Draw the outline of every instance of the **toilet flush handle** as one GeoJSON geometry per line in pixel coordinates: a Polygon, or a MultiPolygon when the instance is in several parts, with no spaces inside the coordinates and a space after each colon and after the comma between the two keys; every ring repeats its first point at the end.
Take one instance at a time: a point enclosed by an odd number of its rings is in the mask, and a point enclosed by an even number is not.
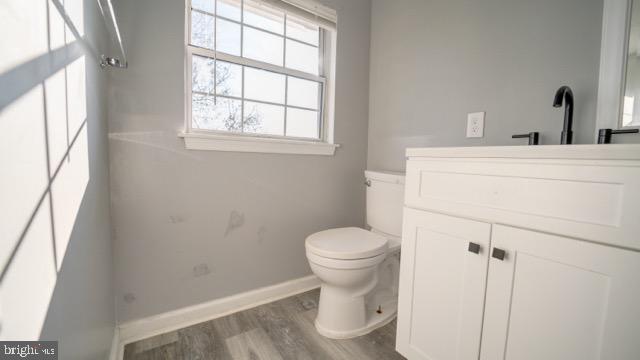
{"type": "Polygon", "coordinates": [[[366,179],[364,183],[367,187],[371,187],[371,180],[367,179],[366,179]]]}

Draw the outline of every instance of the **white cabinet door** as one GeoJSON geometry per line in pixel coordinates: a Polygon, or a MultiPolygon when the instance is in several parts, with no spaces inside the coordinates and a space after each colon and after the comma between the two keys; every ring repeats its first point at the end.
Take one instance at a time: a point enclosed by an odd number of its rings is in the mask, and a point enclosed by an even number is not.
{"type": "Polygon", "coordinates": [[[481,360],[588,360],[592,359],[613,360],[640,360],[640,253],[568,238],[498,225],[493,225],[491,248],[506,251],[503,261],[491,256],[490,260],[481,353],[481,360]]]}
{"type": "Polygon", "coordinates": [[[409,359],[450,360],[478,360],[479,354],[491,225],[485,223],[405,208],[404,216],[397,338],[396,348],[399,352],[409,359]],[[476,246],[479,253],[474,252],[476,246]]]}

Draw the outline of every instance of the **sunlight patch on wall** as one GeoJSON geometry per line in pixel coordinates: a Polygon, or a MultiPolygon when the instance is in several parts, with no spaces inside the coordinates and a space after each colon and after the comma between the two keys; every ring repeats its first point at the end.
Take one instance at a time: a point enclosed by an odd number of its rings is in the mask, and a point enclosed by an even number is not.
{"type": "MultiPolygon", "coordinates": [[[[49,205],[39,208],[29,229],[18,251],[12,261],[11,265],[0,286],[0,302],[2,318],[2,327],[0,331],[0,340],[34,340],[38,339],[47,314],[50,301],[56,281],[56,271],[53,256],[53,246],[50,219],[49,205]]],[[[48,196],[43,203],[49,204],[48,196]]]]}
{"type": "Polygon", "coordinates": [[[83,56],[67,66],[67,86],[68,116],[69,138],[72,139],[78,131],[87,117],[86,105],[86,101],[85,57],[83,56]]]}
{"type": "Polygon", "coordinates": [[[67,248],[76,220],[79,209],[84,196],[89,179],[89,167],[87,133],[87,129],[85,125],[81,130],[67,157],[64,161],[57,175],[53,181],[51,190],[53,201],[53,220],[55,232],[56,255],[58,270],[62,267],[67,248]]]}
{"type": "Polygon", "coordinates": [[[2,176],[0,176],[0,198],[2,202],[0,209],[0,270],[4,268],[14,247],[40,200],[48,185],[44,121],[43,89],[39,85],[0,112],[0,164],[2,168],[2,176]]]}
{"type": "MultiPolygon", "coordinates": [[[[0,340],[38,340],[48,314],[51,297],[56,286],[57,274],[61,269],[90,177],[88,143],[86,71],[85,56],[81,56],[72,61],[71,54],[55,58],[50,51],[78,41],[53,3],[60,0],[8,0],[0,2],[0,31],[13,35],[4,37],[0,47],[0,75],[6,73],[17,82],[15,93],[11,94],[12,88],[3,88],[13,100],[0,110],[0,164],[2,171],[0,178],[0,312],[0,340]],[[57,62],[55,70],[42,64],[57,62]]],[[[64,0],[66,16],[74,22],[73,27],[83,36],[83,0],[64,0]]]]}
{"type": "Polygon", "coordinates": [[[0,59],[0,74],[18,65],[43,54],[48,51],[47,29],[47,4],[46,0],[2,0],[0,3],[0,33],[3,34],[1,46],[3,50],[0,59]]]}
{"type": "MultiPolygon", "coordinates": [[[[74,25],[80,36],[83,37],[84,35],[84,18],[83,14],[84,10],[84,0],[65,0],[63,1],[57,0],[64,4],[65,10],[71,21],[74,25]]],[[[67,25],[66,30],[66,43],[69,44],[73,43],[76,39],[72,31],[71,31],[67,25]]]]}
{"type": "Polygon", "coordinates": [[[67,130],[66,101],[66,78],[65,69],[63,68],[49,78],[45,80],[46,106],[48,144],[50,168],[54,170],[62,161],[68,147],[69,142],[69,138],[67,130]]]}
{"type": "Polygon", "coordinates": [[[57,261],[58,271],[62,267],[63,261],[75,222],[89,179],[89,165],[87,135],[87,127],[83,126],[87,118],[86,106],[85,57],[82,56],[66,67],[66,97],[68,112],[66,116],[68,145],[65,146],[65,150],[71,146],[68,155],[64,158],[52,183],[51,190],[53,198],[53,215],[55,235],[57,261]]]}
{"type": "Polygon", "coordinates": [[[61,15],[51,3],[49,3],[49,49],[54,50],[59,48],[65,46],[65,38],[66,26],[63,18],[61,15]]]}

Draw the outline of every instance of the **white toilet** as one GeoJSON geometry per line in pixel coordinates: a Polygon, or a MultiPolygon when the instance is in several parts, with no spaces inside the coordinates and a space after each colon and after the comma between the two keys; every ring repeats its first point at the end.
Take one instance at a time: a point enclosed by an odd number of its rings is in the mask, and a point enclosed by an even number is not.
{"type": "Polygon", "coordinates": [[[315,327],[319,333],[329,338],[342,339],[363,335],[390,322],[395,318],[397,310],[400,246],[402,227],[402,211],[404,195],[404,174],[391,172],[365,171],[367,189],[366,194],[367,205],[366,210],[367,225],[371,227],[370,231],[355,227],[331,229],[310,235],[306,240],[306,254],[313,272],[321,281],[321,290],[315,327]]]}

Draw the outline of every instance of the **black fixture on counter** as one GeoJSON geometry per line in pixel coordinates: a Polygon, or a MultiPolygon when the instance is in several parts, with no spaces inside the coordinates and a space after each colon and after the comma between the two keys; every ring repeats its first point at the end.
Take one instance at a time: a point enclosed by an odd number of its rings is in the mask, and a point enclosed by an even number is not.
{"type": "Polygon", "coordinates": [[[570,87],[566,86],[561,86],[557,91],[555,95],[553,106],[557,108],[562,107],[564,99],[565,110],[563,130],[561,134],[561,144],[572,144],[572,138],[573,134],[572,130],[573,114],[574,100],[572,91],[570,87]]]}
{"type": "Polygon", "coordinates": [[[528,145],[538,145],[539,143],[539,133],[537,132],[530,132],[527,134],[520,134],[512,135],[512,138],[528,138],[528,145]]]}
{"type": "Polygon", "coordinates": [[[638,133],[640,129],[623,129],[619,130],[607,129],[600,129],[598,135],[598,144],[610,144],[611,142],[612,135],[619,134],[638,133]]]}

